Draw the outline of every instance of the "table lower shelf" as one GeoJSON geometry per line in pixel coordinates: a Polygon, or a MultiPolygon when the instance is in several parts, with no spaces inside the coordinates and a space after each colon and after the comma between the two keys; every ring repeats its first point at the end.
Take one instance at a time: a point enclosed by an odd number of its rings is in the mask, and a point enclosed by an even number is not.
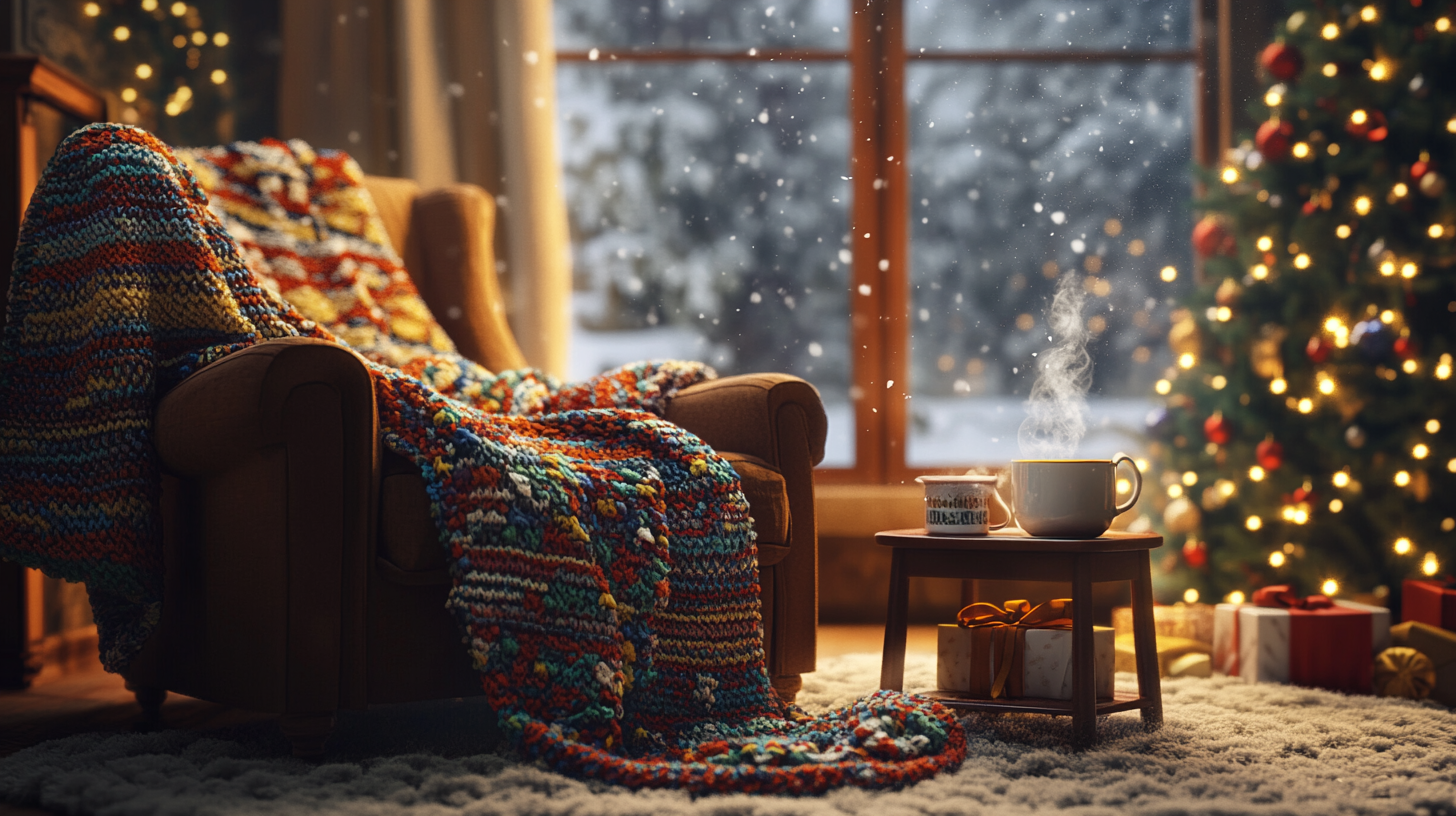
{"type": "MultiPolygon", "coordinates": [[[[950,708],[999,713],[1034,713],[1072,716],[1072,700],[1059,700],[1042,698],[990,699],[970,696],[967,692],[936,690],[922,694],[950,708]]],[[[1116,692],[1111,699],[1099,698],[1096,704],[1096,714],[1100,716],[1118,712],[1145,708],[1154,705],[1155,701],[1130,692],[1116,692]]]]}

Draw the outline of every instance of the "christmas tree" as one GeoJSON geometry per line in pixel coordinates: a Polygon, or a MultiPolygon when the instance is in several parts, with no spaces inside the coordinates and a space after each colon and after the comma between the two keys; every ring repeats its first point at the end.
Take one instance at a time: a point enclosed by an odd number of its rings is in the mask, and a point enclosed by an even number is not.
{"type": "Polygon", "coordinates": [[[1362,6],[1299,2],[1260,57],[1260,70],[1271,85],[1257,106],[1258,132],[1206,174],[1192,241],[1203,262],[1203,283],[1175,315],[1168,339],[1177,363],[1156,386],[1167,406],[1149,417],[1165,531],[1181,557],[1165,560],[1160,587],[1188,597],[1241,599],[1260,585],[1290,583],[1299,592],[1397,594],[1402,578],[1439,575],[1456,551],[1456,383],[1451,377],[1456,338],[1456,198],[1446,178],[1456,171],[1456,28],[1449,0],[1394,0],[1362,6]]]}

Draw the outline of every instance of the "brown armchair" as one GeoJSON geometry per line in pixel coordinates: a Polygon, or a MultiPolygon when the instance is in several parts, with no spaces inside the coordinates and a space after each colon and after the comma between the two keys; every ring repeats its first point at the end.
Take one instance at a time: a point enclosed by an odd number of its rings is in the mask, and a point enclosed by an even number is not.
{"type": "MultiPolygon", "coordinates": [[[[156,413],[156,447],[165,472],[162,495],[166,577],[162,624],[124,675],[148,714],[154,717],[167,690],[247,709],[278,713],[297,755],[319,754],[338,709],[481,694],[445,601],[450,581],[421,478],[408,461],[381,449],[370,377],[356,353],[332,343],[296,338],[266,342],[233,354],[191,375],[163,399],[156,413]]],[[[823,458],[826,420],[818,394],[808,383],[789,375],[759,374],[723,378],[684,389],[668,404],[666,418],[694,432],[723,454],[739,472],[758,534],[766,656],[776,690],[792,700],[802,673],[814,670],[817,615],[817,549],[811,468],[823,458]]],[[[497,371],[525,364],[504,317],[491,246],[494,201],[476,186],[460,185],[422,194],[413,182],[372,177],[367,183],[421,293],[464,354],[497,371]]]]}

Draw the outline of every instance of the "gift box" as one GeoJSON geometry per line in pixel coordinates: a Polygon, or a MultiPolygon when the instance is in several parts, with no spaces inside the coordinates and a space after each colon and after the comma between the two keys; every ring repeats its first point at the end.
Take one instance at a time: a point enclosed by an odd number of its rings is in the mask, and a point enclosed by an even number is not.
{"type": "MultiPolygon", "coordinates": [[[[941,690],[963,692],[984,698],[1023,697],[1066,700],[1072,697],[1072,637],[1069,599],[1057,599],[1033,608],[1025,601],[1008,601],[1000,608],[982,602],[962,609],[959,623],[938,626],[937,684],[941,690]]],[[[1096,697],[1112,698],[1114,666],[1114,633],[1110,627],[1093,627],[1096,697]]]]}
{"type": "Polygon", "coordinates": [[[1456,631],[1456,582],[1432,580],[1404,580],[1403,585],[1403,595],[1401,603],[1403,622],[1416,621],[1439,628],[1456,631]]]}
{"type": "MultiPolygon", "coordinates": [[[[1157,605],[1153,606],[1154,628],[1159,639],[1178,638],[1210,644],[1212,640],[1214,606],[1209,604],[1198,603],[1192,604],[1179,603],[1170,605],[1157,605]]],[[[1112,626],[1117,636],[1129,635],[1133,632],[1131,607],[1117,607],[1112,610],[1112,626]]]]}
{"type": "Polygon", "coordinates": [[[1277,682],[1355,693],[1371,693],[1374,654],[1390,645],[1390,614],[1387,608],[1345,601],[1334,601],[1322,595],[1299,597],[1280,584],[1255,591],[1253,604],[1218,604],[1214,611],[1213,669],[1220,673],[1241,677],[1247,682],[1277,682]]]}
{"type": "MultiPolygon", "coordinates": [[[[1206,677],[1211,675],[1210,644],[1188,638],[1158,634],[1156,641],[1156,647],[1160,677],[1170,677],[1190,676],[1206,677]]],[[[1115,667],[1117,672],[1136,672],[1136,656],[1133,633],[1115,634],[1115,667]]]]}
{"type": "Polygon", "coordinates": [[[1434,665],[1436,673],[1436,681],[1429,698],[1450,706],[1456,706],[1456,632],[1415,621],[1408,621],[1392,627],[1390,632],[1393,645],[1416,649],[1427,657],[1434,665]]]}

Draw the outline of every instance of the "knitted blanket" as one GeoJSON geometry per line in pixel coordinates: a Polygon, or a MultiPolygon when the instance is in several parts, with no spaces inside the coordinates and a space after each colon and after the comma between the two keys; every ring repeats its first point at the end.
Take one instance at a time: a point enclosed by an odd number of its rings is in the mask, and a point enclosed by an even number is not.
{"type": "Polygon", "coordinates": [[[636,364],[572,386],[530,371],[492,373],[458,356],[419,298],[385,236],[352,159],[297,142],[241,145],[186,154],[196,174],[151,135],[133,128],[97,124],[72,134],[57,151],[30,203],[17,252],[0,360],[0,555],[89,587],[108,669],[124,669],[158,620],[163,572],[158,517],[159,476],[150,423],[158,398],[190,373],[239,349],[279,337],[306,336],[347,343],[361,352],[373,377],[383,442],[420,468],[455,583],[448,602],[504,730],[521,750],[562,771],[635,786],[677,786],[695,790],[815,792],[843,783],[871,787],[902,784],[960,764],[965,739],[951,714],[930,701],[884,691],[816,720],[794,715],[777,700],[763,667],[756,556],[747,506],[732,468],[692,435],[657,417],[666,398],[712,373],[692,363],[636,364]]]}

